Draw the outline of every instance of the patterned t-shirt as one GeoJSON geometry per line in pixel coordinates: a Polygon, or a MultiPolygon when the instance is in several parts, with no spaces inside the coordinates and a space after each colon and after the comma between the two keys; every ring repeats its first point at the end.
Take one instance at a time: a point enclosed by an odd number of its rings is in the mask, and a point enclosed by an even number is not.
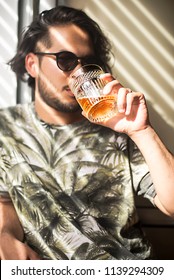
{"type": "Polygon", "coordinates": [[[36,115],[33,102],[0,110],[0,186],[1,196],[9,196],[12,200],[24,230],[26,242],[39,253],[42,259],[84,259],[146,259],[151,258],[151,247],[140,228],[134,202],[134,196],[140,194],[152,201],[155,193],[148,169],[140,152],[131,140],[124,134],[120,134],[101,126],[93,124],[85,120],[67,125],[57,126],[44,123],[36,115]]]}

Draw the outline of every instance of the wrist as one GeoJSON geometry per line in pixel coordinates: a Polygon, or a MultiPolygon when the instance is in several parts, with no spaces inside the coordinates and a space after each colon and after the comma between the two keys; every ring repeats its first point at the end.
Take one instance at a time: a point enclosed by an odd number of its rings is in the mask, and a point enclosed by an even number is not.
{"type": "Polygon", "coordinates": [[[133,133],[128,134],[128,135],[136,144],[144,142],[146,142],[146,144],[147,144],[146,140],[150,138],[151,139],[155,137],[156,133],[152,127],[151,125],[147,125],[147,126],[140,130],[132,132],[133,133]]]}

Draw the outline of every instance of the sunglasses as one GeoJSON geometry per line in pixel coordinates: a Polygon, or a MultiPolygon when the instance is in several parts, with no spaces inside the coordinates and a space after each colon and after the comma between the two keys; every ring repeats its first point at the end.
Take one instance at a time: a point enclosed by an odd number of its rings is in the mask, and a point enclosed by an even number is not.
{"type": "Polygon", "coordinates": [[[67,51],[61,51],[63,52],[51,53],[39,52],[35,52],[34,54],[43,56],[46,55],[52,55],[56,56],[56,61],[57,65],[62,71],[67,72],[73,70],[79,63],[79,61],[82,65],[91,64],[97,64],[98,62],[97,58],[96,57],[92,55],[81,57],[77,57],[74,53],[67,51]]]}

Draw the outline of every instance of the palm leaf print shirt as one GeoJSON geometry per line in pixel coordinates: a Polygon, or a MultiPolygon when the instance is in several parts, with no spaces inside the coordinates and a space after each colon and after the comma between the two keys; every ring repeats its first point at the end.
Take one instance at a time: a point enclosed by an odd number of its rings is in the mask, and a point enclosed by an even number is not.
{"type": "Polygon", "coordinates": [[[34,109],[34,103],[15,106],[0,110],[0,195],[8,197],[12,200],[25,233],[25,240],[35,251],[39,253],[42,259],[74,260],[79,259],[84,260],[101,259],[146,259],[151,258],[151,247],[140,229],[134,203],[134,195],[142,195],[152,201],[155,193],[148,169],[141,154],[137,148],[126,135],[117,133],[107,128],[93,124],[86,120],[62,126],[57,126],[44,123],[37,116],[34,109]]]}

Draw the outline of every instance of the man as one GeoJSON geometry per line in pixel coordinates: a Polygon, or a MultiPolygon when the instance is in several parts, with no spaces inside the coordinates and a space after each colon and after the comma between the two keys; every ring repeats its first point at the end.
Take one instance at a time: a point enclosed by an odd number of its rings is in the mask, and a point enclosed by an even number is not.
{"type": "Polygon", "coordinates": [[[57,7],[48,11],[43,12],[26,30],[18,47],[17,55],[9,62],[13,70],[22,80],[28,73],[28,84],[34,88],[36,102],[0,110],[1,174],[1,259],[147,259],[152,258],[152,248],[140,229],[134,203],[134,195],[139,194],[147,198],[166,214],[173,216],[174,212],[174,159],[162,143],[150,124],[145,99],[142,93],[134,92],[124,87],[108,73],[104,77],[108,82],[104,90],[106,94],[112,91],[117,95],[118,114],[104,123],[92,124],[86,119],[68,86],[69,77],[74,70],[82,65],[90,63],[97,63],[107,72],[111,72],[109,64],[110,47],[109,43],[97,24],[82,11],[66,7],[57,7]]]}

